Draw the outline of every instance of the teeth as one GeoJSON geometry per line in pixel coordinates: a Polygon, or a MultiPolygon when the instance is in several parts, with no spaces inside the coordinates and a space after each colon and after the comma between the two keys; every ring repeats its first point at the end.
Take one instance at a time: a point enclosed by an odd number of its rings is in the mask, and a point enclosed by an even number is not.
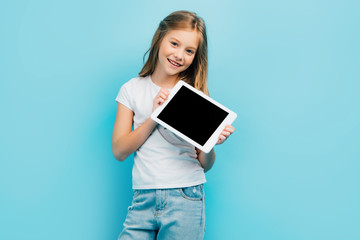
{"type": "Polygon", "coordinates": [[[169,60],[173,65],[178,66],[182,66],[174,62],[170,59],[169,60]]]}

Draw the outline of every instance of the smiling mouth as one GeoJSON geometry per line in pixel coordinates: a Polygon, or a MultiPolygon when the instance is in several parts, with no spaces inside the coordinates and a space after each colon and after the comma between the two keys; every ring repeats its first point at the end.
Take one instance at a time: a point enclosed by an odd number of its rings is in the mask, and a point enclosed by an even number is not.
{"type": "Polygon", "coordinates": [[[178,67],[183,66],[181,65],[180,64],[176,62],[171,60],[172,59],[167,59],[173,66],[178,67]]]}

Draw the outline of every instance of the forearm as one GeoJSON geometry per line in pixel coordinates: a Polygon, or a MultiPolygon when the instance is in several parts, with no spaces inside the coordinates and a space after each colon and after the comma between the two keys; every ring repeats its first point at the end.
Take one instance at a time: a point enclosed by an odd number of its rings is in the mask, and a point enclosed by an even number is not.
{"type": "Polygon", "coordinates": [[[204,173],[205,172],[209,171],[212,167],[215,161],[216,156],[215,153],[214,149],[212,149],[209,153],[205,153],[199,150],[198,155],[198,159],[201,165],[204,169],[204,173]]]}
{"type": "Polygon", "coordinates": [[[120,136],[116,139],[115,138],[112,144],[113,152],[113,153],[116,159],[120,160],[121,161],[125,160],[128,156],[138,149],[146,140],[154,129],[156,127],[157,123],[150,118],[149,118],[141,125],[133,131],[127,134],[120,136]]]}

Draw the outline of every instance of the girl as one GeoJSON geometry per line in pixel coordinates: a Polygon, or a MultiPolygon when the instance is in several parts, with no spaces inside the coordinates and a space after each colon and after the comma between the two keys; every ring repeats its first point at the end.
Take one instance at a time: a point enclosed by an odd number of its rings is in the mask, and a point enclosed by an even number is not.
{"type": "MultiPolygon", "coordinates": [[[[133,78],[122,86],[116,99],[118,103],[117,112],[113,132],[112,147],[115,158],[122,161],[135,151],[133,171],[133,187],[134,191],[132,205],[129,207],[123,230],[120,234],[119,239],[185,239],[189,240],[203,239],[205,228],[205,198],[203,185],[206,181],[204,172],[208,171],[213,165],[215,160],[215,153],[213,149],[207,154],[197,149],[159,125],[150,118],[151,113],[167,99],[170,90],[181,79],[207,94],[208,92],[206,81],[207,75],[207,37],[204,21],[194,13],[185,11],[178,11],[171,14],[161,21],[155,33],[149,51],[149,56],[138,77],[133,78]]],[[[222,144],[235,129],[229,124],[220,135],[217,144],[222,144]]]]}

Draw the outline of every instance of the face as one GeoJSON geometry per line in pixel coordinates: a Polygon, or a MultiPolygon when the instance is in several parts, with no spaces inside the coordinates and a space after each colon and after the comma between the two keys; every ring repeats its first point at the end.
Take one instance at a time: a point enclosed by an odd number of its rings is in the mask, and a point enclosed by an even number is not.
{"type": "Polygon", "coordinates": [[[160,68],[158,70],[164,71],[165,75],[172,76],[177,75],[181,72],[187,69],[192,63],[196,53],[198,47],[199,41],[199,35],[197,31],[175,30],[170,30],[164,37],[160,45],[158,56],[158,60],[156,68],[160,68]]]}

